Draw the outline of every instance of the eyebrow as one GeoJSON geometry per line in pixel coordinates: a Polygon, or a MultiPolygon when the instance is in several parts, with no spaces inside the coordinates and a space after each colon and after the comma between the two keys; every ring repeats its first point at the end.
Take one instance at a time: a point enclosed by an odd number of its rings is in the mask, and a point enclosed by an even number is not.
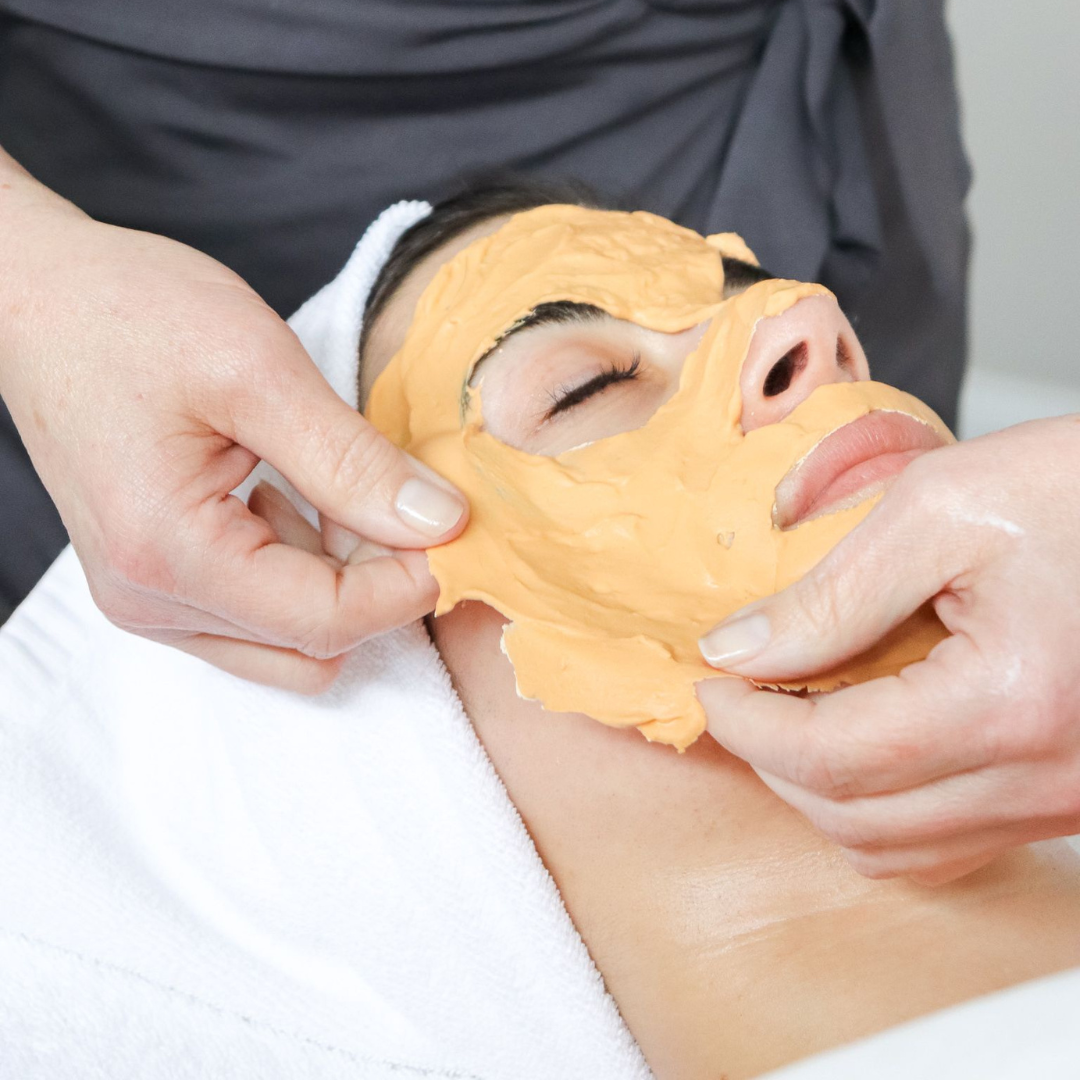
{"type": "Polygon", "coordinates": [[[490,347],[473,363],[468,378],[462,386],[459,407],[463,420],[467,412],[469,390],[481,365],[515,334],[544,325],[567,324],[587,324],[613,319],[611,314],[592,304],[564,300],[539,304],[502,333],[490,347]]]}
{"type": "MultiPolygon", "coordinates": [[[[493,345],[473,363],[472,372],[497,349],[516,333],[542,325],[589,323],[615,318],[607,312],[592,304],[564,300],[542,303],[534,308],[500,335],[493,345]]],[[[744,291],[751,285],[761,281],[773,279],[774,275],[760,267],[735,258],[721,256],[724,273],[723,299],[744,291]]]]}
{"type": "MultiPolygon", "coordinates": [[[[464,416],[468,389],[481,365],[515,334],[544,325],[573,324],[589,324],[616,318],[596,305],[566,300],[540,303],[502,333],[490,347],[473,363],[467,382],[462,388],[461,409],[464,416]]],[[[734,258],[720,256],[724,272],[723,300],[745,290],[751,285],[761,281],[772,279],[774,275],[760,267],[734,258]]]]}
{"type": "Polygon", "coordinates": [[[470,380],[482,363],[515,334],[540,326],[562,324],[586,324],[615,318],[603,309],[591,304],[564,300],[539,304],[500,335],[492,346],[488,349],[473,363],[470,380]]]}

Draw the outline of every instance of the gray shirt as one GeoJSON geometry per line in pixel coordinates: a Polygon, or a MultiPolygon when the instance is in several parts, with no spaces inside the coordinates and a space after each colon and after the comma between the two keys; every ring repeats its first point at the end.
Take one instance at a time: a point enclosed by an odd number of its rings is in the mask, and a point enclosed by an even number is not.
{"type": "Polygon", "coordinates": [[[538,174],[580,178],[627,207],[649,209],[701,231],[738,230],[773,274],[826,283],[835,290],[865,343],[874,375],[919,395],[952,422],[963,361],[967,232],[962,205],[969,181],[941,0],[0,0],[0,93],[0,142],[46,183],[100,219],[157,231],[190,243],[231,265],[285,315],[337,271],[363,229],[383,206],[402,197],[440,198],[464,171],[501,166],[538,174]]]}

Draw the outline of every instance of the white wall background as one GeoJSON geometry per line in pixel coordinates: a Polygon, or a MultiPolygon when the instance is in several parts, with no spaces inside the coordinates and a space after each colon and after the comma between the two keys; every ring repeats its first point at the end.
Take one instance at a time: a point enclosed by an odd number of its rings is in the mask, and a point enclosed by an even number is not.
{"type": "Polygon", "coordinates": [[[954,41],[966,146],[976,174],[969,205],[975,240],[971,285],[971,366],[961,406],[961,435],[968,437],[1032,417],[1080,411],[1080,3],[1065,0],[948,0],[946,10],[954,41]]]}

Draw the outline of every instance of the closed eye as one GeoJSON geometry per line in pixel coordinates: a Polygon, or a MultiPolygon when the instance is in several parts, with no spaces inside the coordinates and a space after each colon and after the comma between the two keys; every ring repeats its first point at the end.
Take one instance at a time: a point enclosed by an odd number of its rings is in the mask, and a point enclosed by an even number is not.
{"type": "Polygon", "coordinates": [[[612,363],[610,367],[594,376],[581,385],[568,389],[561,386],[550,392],[552,405],[545,415],[545,421],[571,409],[615,383],[637,379],[641,359],[640,354],[635,353],[630,364],[626,367],[621,367],[616,363],[612,363]]]}

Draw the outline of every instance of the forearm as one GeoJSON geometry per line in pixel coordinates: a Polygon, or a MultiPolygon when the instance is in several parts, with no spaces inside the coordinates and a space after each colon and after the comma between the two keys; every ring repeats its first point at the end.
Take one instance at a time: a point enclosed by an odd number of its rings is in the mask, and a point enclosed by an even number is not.
{"type": "Polygon", "coordinates": [[[40,295],[52,293],[49,268],[70,259],[73,246],[69,243],[73,230],[93,222],[85,213],[38,181],[0,146],[0,235],[5,239],[0,248],[0,396],[7,400],[15,393],[14,380],[18,361],[32,355],[33,351],[25,347],[24,337],[34,331],[40,295]]]}

